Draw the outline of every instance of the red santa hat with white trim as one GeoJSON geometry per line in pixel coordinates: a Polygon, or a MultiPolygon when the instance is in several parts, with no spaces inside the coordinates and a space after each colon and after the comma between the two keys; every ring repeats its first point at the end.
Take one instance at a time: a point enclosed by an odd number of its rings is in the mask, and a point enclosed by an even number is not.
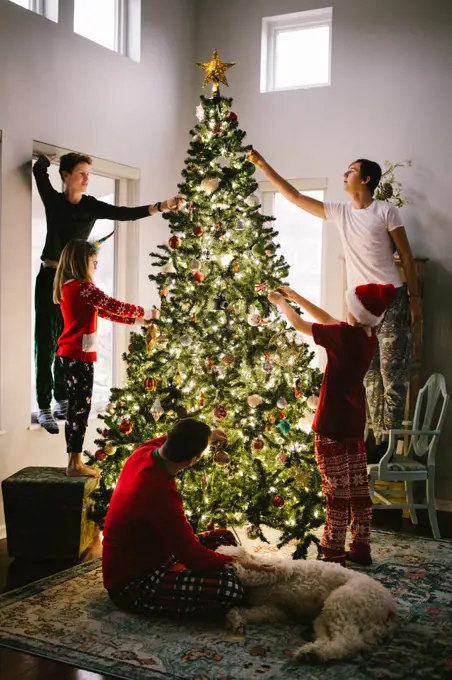
{"type": "Polygon", "coordinates": [[[346,299],[349,311],[360,324],[372,327],[378,325],[383,318],[385,311],[391,306],[395,299],[397,294],[397,289],[391,284],[382,285],[382,284],[369,283],[369,284],[360,285],[353,289],[346,290],[346,299]]]}

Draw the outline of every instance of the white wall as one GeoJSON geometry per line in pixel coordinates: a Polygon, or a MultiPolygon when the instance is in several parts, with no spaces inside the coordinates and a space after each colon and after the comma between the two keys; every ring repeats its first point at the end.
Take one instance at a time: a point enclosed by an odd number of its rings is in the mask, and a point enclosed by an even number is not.
{"type": "MultiPolygon", "coordinates": [[[[28,465],[64,466],[66,461],[64,435],[52,436],[40,429],[30,430],[30,402],[31,236],[30,164],[33,139],[79,151],[141,169],[140,204],[154,202],[174,195],[185,155],[188,131],[193,122],[194,31],[192,0],[142,0],[141,63],[135,63],[72,33],[73,0],[61,0],[59,23],[53,23],[6,0],[0,0],[0,128],[3,132],[1,167],[0,258],[0,429],[7,433],[0,436],[0,480],[28,465]]],[[[146,304],[156,301],[147,278],[151,270],[148,255],[165,234],[166,225],[158,216],[141,222],[139,229],[139,299],[134,301],[146,304]]],[[[86,442],[91,447],[97,421],[92,421],[86,442]]],[[[0,536],[3,528],[3,508],[0,502],[0,536]]]]}
{"type": "MultiPolygon", "coordinates": [[[[199,0],[197,7],[196,61],[206,60],[216,46],[224,61],[236,62],[236,66],[228,72],[229,94],[235,98],[234,108],[251,141],[286,178],[328,177],[327,200],[342,200],[342,172],[356,157],[369,157],[383,162],[387,158],[395,161],[412,158],[413,168],[399,175],[413,204],[405,211],[407,229],[415,254],[430,258],[425,299],[425,331],[424,376],[436,370],[444,373],[452,393],[452,363],[450,359],[450,342],[452,335],[452,251],[450,197],[450,170],[452,158],[452,130],[450,122],[452,107],[452,5],[441,0],[290,0],[230,0],[222,4],[199,0]],[[317,8],[333,5],[332,70],[332,87],[263,94],[259,92],[261,30],[261,17],[317,8]]],[[[332,313],[342,313],[340,245],[333,228],[325,226],[325,303],[332,313]]],[[[452,407],[439,452],[437,497],[452,500],[452,407]]]]}

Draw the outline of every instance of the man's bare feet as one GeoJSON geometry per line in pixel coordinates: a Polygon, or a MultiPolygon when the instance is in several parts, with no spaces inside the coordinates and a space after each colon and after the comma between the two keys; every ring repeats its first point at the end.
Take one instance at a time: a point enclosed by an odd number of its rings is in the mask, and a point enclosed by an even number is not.
{"type": "Polygon", "coordinates": [[[75,477],[82,476],[87,476],[99,478],[100,476],[100,471],[96,468],[90,467],[82,463],[70,463],[66,470],[66,475],[75,477]]]}

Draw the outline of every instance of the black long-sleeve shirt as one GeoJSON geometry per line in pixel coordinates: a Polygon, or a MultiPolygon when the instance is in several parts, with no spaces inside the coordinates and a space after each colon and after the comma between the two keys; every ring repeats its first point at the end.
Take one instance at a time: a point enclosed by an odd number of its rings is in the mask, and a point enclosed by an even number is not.
{"type": "Polygon", "coordinates": [[[33,167],[33,172],[39,193],[45,207],[47,226],[47,231],[45,245],[41,256],[42,260],[49,260],[58,261],[65,246],[71,239],[88,239],[97,219],[105,219],[123,221],[132,221],[149,216],[149,206],[131,207],[124,207],[108,204],[88,195],[83,195],[79,203],[73,204],[68,201],[64,193],[56,191],[50,181],[47,170],[50,164],[49,160],[44,156],[40,155],[33,167]]]}

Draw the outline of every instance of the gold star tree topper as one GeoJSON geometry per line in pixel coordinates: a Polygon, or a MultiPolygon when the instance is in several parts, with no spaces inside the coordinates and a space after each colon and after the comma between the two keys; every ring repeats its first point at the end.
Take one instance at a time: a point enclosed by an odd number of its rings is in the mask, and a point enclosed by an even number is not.
{"type": "Polygon", "coordinates": [[[225,63],[220,60],[217,49],[214,49],[212,60],[210,62],[198,63],[196,64],[205,71],[206,77],[202,87],[206,87],[210,83],[212,83],[214,93],[219,87],[219,83],[221,83],[228,87],[227,79],[225,74],[227,70],[235,65],[234,63],[225,63]]]}

